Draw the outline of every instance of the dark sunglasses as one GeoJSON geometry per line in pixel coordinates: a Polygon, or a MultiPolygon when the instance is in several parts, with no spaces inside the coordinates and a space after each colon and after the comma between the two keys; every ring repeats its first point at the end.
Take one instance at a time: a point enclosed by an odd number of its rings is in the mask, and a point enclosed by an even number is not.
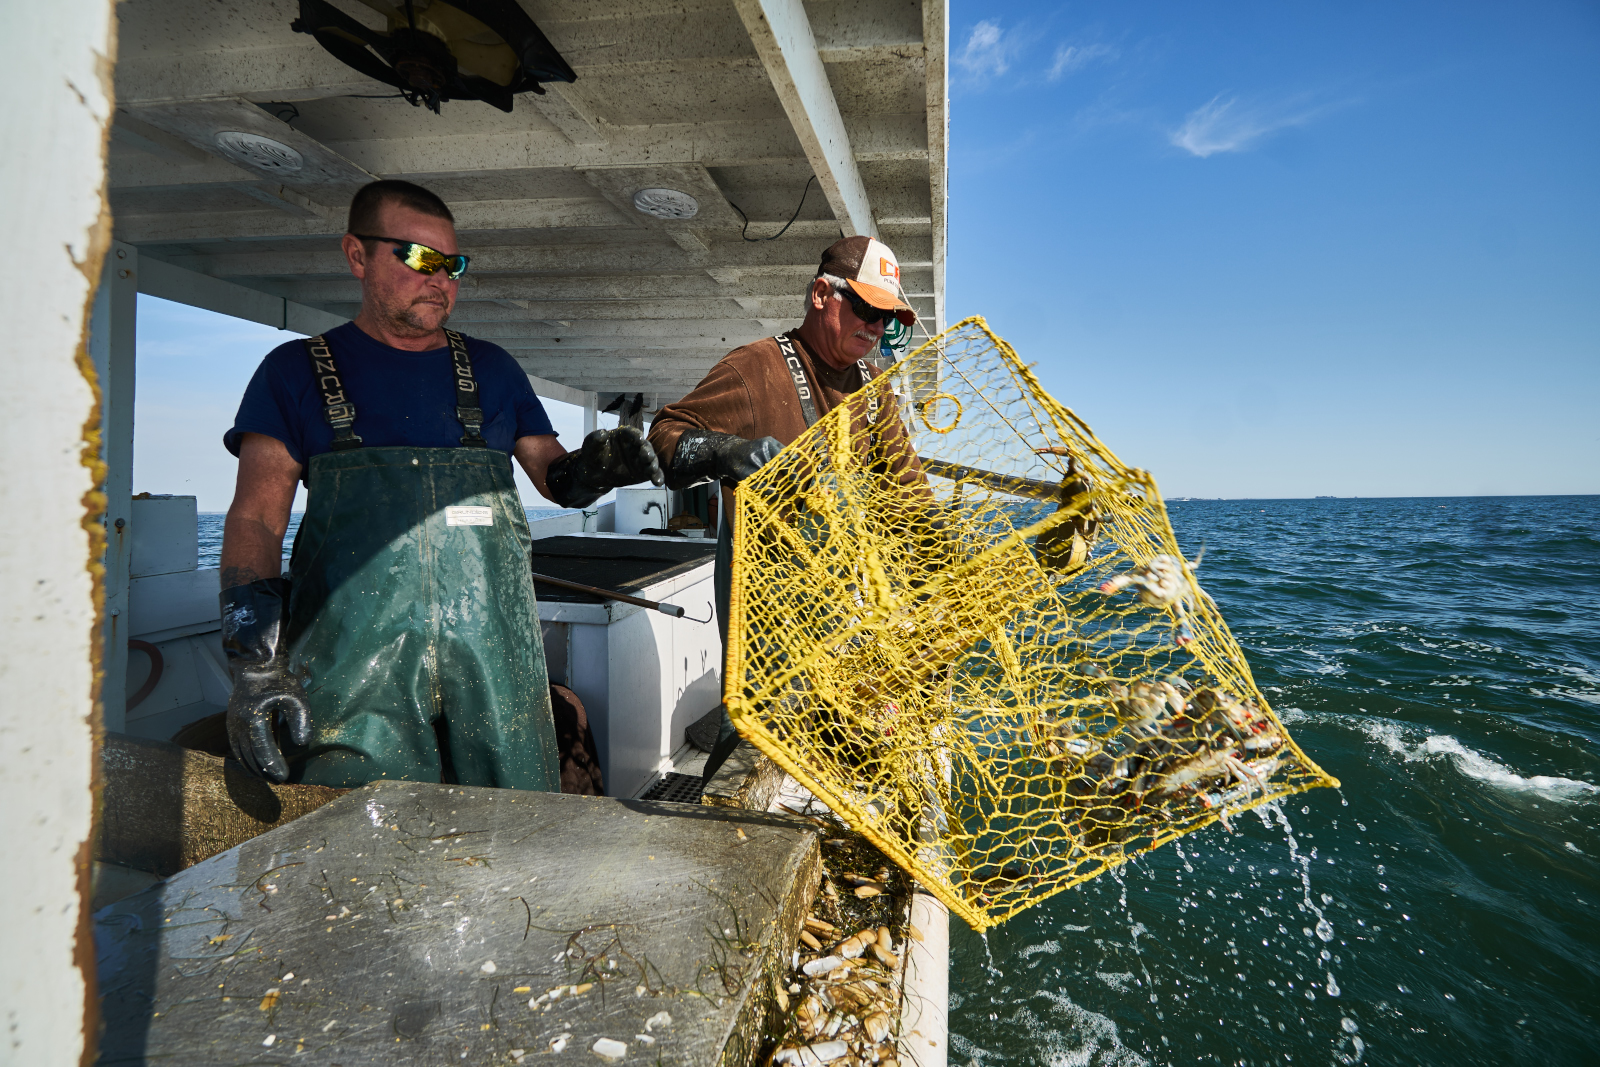
{"type": "Polygon", "coordinates": [[[865,324],[870,325],[896,318],[895,311],[882,309],[868,303],[848,286],[834,291],[849,304],[853,314],[865,324]]]}
{"type": "Polygon", "coordinates": [[[362,240],[387,242],[396,245],[395,254],[406,266],[417,272],[430,275],[444,269],[450,281],[458,279],[466,272],[470,257],[463,255],[447,255],[420,243],[379,236],[351,234],[362,240]]]}

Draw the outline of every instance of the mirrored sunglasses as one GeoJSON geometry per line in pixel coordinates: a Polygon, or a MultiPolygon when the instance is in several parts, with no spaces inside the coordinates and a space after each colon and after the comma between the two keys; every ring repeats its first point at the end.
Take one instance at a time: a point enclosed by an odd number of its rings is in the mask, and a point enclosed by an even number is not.
{"type": "Polygon", "coordinates": [[[448,255],[420,243],[379,236],[351,234],[359,239],[392,243],[396,246],[395,255],[409,268],[423,274],[432,274],[443,269],[450,280],[459,279],[466,271],[470,257],[458,254],[448,255]]]}

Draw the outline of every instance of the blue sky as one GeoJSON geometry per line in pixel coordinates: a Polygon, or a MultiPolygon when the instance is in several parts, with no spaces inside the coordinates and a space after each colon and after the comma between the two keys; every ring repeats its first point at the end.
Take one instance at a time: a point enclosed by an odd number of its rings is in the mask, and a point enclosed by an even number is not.
{"type": "MultiPolygon", "coordinates": [[[[952,4],[949,320],[982,313],[1124,460],[1151,470],[1168,496],[1448,495],[1600,492],[1600,5],[1593,3],[1190,3],[952,4]]],[[[222,510],[231,496],[234,463],[219,445],[252,369],[283,333],[141,297],[135,490],[197,493],[202,510],[222,510]]],[[[579,412],[550,405],[565,443],[578,441],[579,412]]]]}
{"type": "Polygon", "coordinates": [[[1167,495],[1262,496],[1600,492],[1600,5],[1589,3],[1189,3],[952,5],[949,320],[982,313],[1124,460],[1151,470],[1167,495]]]}

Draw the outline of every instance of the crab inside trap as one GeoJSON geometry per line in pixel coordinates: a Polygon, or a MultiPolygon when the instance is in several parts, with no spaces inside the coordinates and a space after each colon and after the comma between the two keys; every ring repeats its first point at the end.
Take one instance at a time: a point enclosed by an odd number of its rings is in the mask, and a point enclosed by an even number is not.
{"type": "Polygon", "coordinates": [[[1012,349],[974,317],[927,343],[822,418],[737,490],[726,700],[737,729],[979,930],[1164,842],[1252,806],[1316,786],[1337,784],[1296,745],[1255,686],[1246,659],[1179,548],[1152,476],[1122,463],[1077,416],[1046,393],[1012,349]]]}

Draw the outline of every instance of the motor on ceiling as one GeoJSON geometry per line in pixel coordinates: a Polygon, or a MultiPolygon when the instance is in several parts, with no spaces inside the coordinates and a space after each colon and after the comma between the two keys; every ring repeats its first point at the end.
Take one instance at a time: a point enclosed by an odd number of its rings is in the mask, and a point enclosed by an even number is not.
{"type": "Polygon", "coordinates": [[[398,0],[357,0],[385,18],[386,29],[375,30],[323,0],[299,0],[299,17],[290,24],[293,31],[310,34],[336,58],[365,75],[396,87],[413,106],[425,105],[437,114],[444,100],[481,100],[510,113],[517,92],[545,93],[541,82],[575,82],[576,74],[515,0],[398,0]]]}

